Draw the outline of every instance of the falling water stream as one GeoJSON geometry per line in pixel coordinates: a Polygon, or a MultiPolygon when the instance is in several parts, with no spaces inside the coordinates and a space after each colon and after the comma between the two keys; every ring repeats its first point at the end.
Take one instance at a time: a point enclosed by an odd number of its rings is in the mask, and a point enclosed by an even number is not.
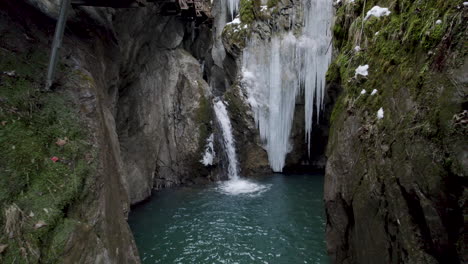
{"type": "Polygon", "coordinates": [[[249,180],[240,178],[239,175],[238,163],[235,146],[234,138],[232,132],[232,128],[229,116],[224,102],[218,99],[214,104],[214,109],[215,115],[221,129],[224,147],[228,160],[228,181],[221,182],[219,190],[227,194],[238,195],[236,194],[259,193],[268,189],[269,185],[260,185],[249,180]]]}

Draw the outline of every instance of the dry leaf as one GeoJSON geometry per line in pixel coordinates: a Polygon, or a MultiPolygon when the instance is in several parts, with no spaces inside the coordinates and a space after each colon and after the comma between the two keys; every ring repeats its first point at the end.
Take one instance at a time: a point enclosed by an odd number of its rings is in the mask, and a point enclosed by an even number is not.
{"type": "Polygon", "coordinates": [[[38,229],[43,227],[47,225],[44,221],[41,220],[37,222],[34,226],[35,229],[38,229]]]}
{"type": "Polygon", "coordinates": [[[63,145],[67,144],[68,140],[68,138],[61,139],[59,137],[56,142],[55,141],[56,145],[61,146],[65,146],[63,145]]]}
{"type": "Polygon", "coordinates": [[[8,246],[9,245],[1,244],[0,245],[0,254],[2,254],[8,246]]]}

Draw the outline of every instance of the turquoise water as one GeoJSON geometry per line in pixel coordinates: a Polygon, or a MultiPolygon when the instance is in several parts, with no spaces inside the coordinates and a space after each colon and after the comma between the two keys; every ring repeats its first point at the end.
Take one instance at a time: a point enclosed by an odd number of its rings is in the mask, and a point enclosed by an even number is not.
{"type": "Polygon", "coordinates": [[[289,175],[275,174],[252,182],[258,184],[255,192],[235,194],[225,192],[218,185],[194,187],[185,187],[157,192],[151,200],[134,208],[129,218],[129,222],[134,234],[139,252],[143,263],[263,263],[293,264],[298,263],[328,263],[325,250],[324,233],[325,222],[323,204],[323,175],[289,175]]]}

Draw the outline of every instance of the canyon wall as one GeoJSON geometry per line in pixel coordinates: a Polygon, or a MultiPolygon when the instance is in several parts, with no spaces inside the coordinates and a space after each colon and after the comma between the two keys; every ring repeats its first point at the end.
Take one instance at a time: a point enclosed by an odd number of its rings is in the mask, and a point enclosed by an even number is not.
{"type": "Polygon", "coordinates": [[[210,171],[200,163],[207,138],[211,132],[211,93],[203,76],[202,62],[211,43],[210,30],[205,24],[195,28],[192,23],[173,17],[161,17],[154,6],[136,9],[120,10],[109,8],[73,7],[66,29],[55,83],[50,91],[44,92],[46,68],[58,11],[58,1],[26,1],[2,1],[0,13],[1,24],[0,106],[2,157],[9,157],[0,161],[2,214],[0,221],[2,228],[0,239],[0,262],[11,263],[15,261],[33,263],[140,263],[139,257],[126,219],[131,205],[149,197],[152,190],[179,184],[213,180],[210,171]]]}
{"type": "Polygon", "coordinates": [[[464,263],[466,259],[466,248],[462,230],[466,224],[466,216],[467,135],[467,94],[466,25],[468,8],[459,1],[433,1],[343,1],[338,5],[336,22],[334,28],[335,59],[328,72],[328,81],[333,85],[341,86],[343,90],[331,115],[330,139],[328,143],[325,183],[325,197],[327,220],[327,245],[333,263],[464,263]],[[390,10],[384,15],[366,17],[368,11],[376,5],[390,10]],[[368,64],[367,73],[355,69],[368,64]]]}

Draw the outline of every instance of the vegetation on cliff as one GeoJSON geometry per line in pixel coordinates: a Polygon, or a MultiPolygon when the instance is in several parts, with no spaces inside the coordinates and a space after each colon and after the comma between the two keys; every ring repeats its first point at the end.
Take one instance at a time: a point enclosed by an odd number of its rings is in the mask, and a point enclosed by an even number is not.
{"type": "Polygon", "coordinates": [[[74,220],[66,220],[67,211],[71,204],[80,198],[84,182],[84,178],[92,172],[93,149],[88,142],[86,130],[81,122],[70,98],[65,91],[42,92],[41,87],[47,62],[46,53],[33,49],[21,54],[5,49],[0,49],[0,209],[1,207],[0,224],[3,228],[0,243],[7,246],[0,254],[0,263],[35,263],[40,260],[44,263],[53,263],[57,261],[64,246],[75,225],[74,220]]]}
{"type": "Polygon", "coordinates": [[[326,77],[330,83],[338,83],[344,88],[332,114],[328,153],[329,159],[326,178],[333,178],[336,184],[328,183],[327,213],[329,218],[329,248],[337,264],[346,259],[361,263],[430,263],[441,262],[460,263],[463,243],[460,233],[463,227],[463,216],[468,216],[464,202],[468,197],[462,186],[467,173],[466,163],[463,159],[463,148],[468,132],[466,122],[467,91],[460,73],[466,65],[466,34],[467,8],[459,1],[430,0],[426,1],[370,1],[356,0],[353,4],[347,1],[339,6],[334,29],[334,46],[338,51],[326,77]],[[369,10],[376,5],[389,8],[391,12],[388,16],[364,18],[369,10]],[[368,76],[361,76],[355,73],[360,65],[369,65],[368,76]],[[373,225],[372,235],[358,231],[373,225]],[[374,248],[373,252],[363,255],[359,248],[374,248]],[[380,108],[385,113],[381,119],[377,114],[380,108]],[[342,237],[340,241],[331,237],[342,237]]]}

